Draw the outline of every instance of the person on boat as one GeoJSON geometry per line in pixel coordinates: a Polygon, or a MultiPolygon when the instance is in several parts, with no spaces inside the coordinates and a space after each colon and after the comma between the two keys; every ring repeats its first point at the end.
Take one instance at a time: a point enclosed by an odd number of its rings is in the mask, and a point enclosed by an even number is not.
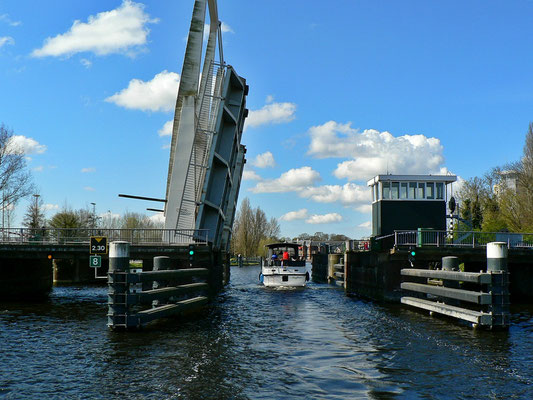
{"type": "Polygon", "coordinates": [[[288,251],[284,250],[282,254],[282,261],[281,265],[284,266],[286,266],[287,265],[290,258],[288,251]]]}

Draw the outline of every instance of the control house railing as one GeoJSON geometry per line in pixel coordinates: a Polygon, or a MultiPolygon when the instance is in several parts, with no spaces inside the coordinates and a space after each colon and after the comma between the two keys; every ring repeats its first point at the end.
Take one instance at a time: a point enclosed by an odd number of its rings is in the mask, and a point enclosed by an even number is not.
{"type": "Polygon", "coordinates": [[[427,247],[468,247],[475,248],[484,247],[491,242],[506,242],[508,248],[533,248],[533,233],[518,233],[496,232],[462,231],[446,231],[426,229],[420,229],[411,231],[395,231],[393,235],[394,239],[394,247],[406,246],[427,247]]]}

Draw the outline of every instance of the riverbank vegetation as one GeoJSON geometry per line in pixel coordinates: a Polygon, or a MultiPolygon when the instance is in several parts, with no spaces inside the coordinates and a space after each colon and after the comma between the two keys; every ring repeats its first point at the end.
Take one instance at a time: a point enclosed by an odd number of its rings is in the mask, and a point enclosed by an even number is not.
{"type": "Polygon", "coordinates": [[[477,230],[489,232],[507,231],[514,232],[533,232],[533,123],[530,122],[526,135],[522,159],[502,166],[494,168],[481,177],[474,177],[464,182],[462,186],[456,195],[459,201],[459,214],[463,221],[455,226],[460,230],[477,230]]]}
{"type": "Polygon", "coordinates": [[[244,198],[235,218],[231,243],[231,250],[233,254],[240,254],[244,257],[259,256],[265,256],[266,252],[265,245],[280,240],[280,227],[276,218],[272,217],[268,219],[264,211],[259,207],[253,208],[250,203],[249,198],[244,198]]]}

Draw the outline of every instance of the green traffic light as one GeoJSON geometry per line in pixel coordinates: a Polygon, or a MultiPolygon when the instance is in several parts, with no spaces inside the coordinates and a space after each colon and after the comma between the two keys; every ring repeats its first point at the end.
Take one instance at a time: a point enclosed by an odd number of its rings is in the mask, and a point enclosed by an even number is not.
{"type": "Polygon", "coordinates": [[[410,255],[411,253],[411,256],[415,256],[416,254],[416,252],[415,251],[411,251],[410,255]]]}
{"type": "Polygon", "coordinates": [[[192,255],[190,256],[194,255],[194,250],[190,250],[189,253],[189,255],[192,255]]]}

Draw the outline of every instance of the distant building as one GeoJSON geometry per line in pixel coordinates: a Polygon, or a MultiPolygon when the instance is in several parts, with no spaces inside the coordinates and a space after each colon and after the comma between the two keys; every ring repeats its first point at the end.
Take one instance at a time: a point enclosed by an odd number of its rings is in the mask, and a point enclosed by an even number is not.
{"type": "Polygon", "coordinates": [[[517,194],[519,186],[518,183],[518,172],[514,170],[506,170],[498,173],[500,177],[500,183],[493,185],[493,191],[496,196],[498,196],[504,191],[502,190],[508,189],[517,194]]]}
{"type": "Polygon", "coordinates": [[[299,243],[299,256],[306,260],[312,260],[312,255],[317,254],[327,254],[327,247],[325,243],[321,242],[314,241],[308,240],[304,240],[299,243]]]}
{"type": "Polygon", "coordinates": [[[446,186],[456,181],[457,177],[453,175],[378,175],[367,182],[372,192],[372,236],[382,236],[394,233],[395,230],[415,230],[419,228],[430,228],[438,230],[446,230],[446,213],[447,193],[446,186]]]}

